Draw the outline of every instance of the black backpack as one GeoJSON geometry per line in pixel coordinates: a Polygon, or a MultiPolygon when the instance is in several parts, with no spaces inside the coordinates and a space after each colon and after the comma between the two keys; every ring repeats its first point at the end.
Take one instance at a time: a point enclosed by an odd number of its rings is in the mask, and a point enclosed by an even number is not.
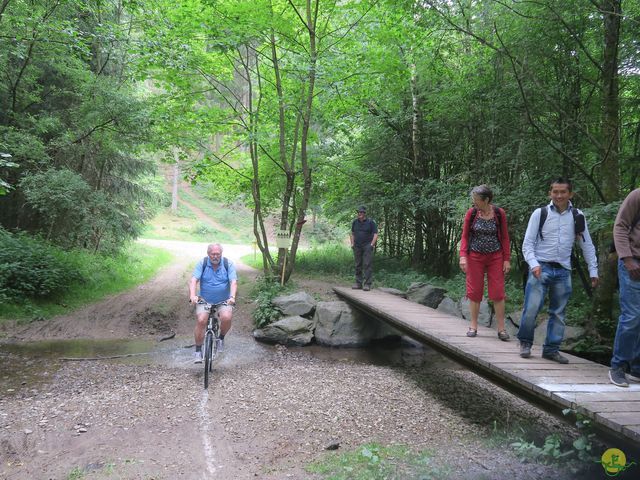
{"type": "MultiPolygon", "coordinates": [[[[576,236],[580,236],[584,242],[584,233],[586,226],[585,218],[583,214],[579,212],[576,208],[572,207],[571,212],[573,216],[574,224],[574,232],[576,236]]],[[[544,205],[546,206],[540,207],[540,215],[538,231],[538,235],[543,241],[542,229],[548,215],[548,205],[544,205]]]]}

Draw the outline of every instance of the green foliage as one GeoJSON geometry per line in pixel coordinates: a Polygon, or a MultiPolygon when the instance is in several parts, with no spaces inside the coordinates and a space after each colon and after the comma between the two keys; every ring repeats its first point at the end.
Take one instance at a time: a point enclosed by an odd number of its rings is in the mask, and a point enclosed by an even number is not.
{"type": "Polygon", "coordinates": [[[596,449],[594,445],[596,436],[594,432],[592,420],[583,414],[572,409],[564,409],[562,412],[564,416],[571,415],[575,417],[575,425],[581,433],[579,437],[572,442],[572,446],[577,455],[578,459],[584,462],[589,462],[593,463],[599,461],[600,459],[596,453],[596,449]]]}
{"type": "Polygon", "coordinates": [[[305,235],[311,245],[316,246],[336,243],[344,239],[349,235],[343,230],[345,229],[337,226],[326,220],[317,220],[314,225],[306,230],[305,235]]]}
{"type": "Polygon", "coordinates": [[[15,234],[10,233],[0,228],[0,303],[23,303],[27,299],[51,299],[69,287],[71,283],[80,281],[84,278],[73,260],[71,255],[34,239],[23,233],[15,234]]]}
{"type": "Polygon", "coordinates": [[[541,446],[537,446],[535,442],[521,439],[509,445],[519,457],[526,460],[561,466],[575,473],[587,469],[598,461],[598,457],[595,453],[594,443],[596,438],[591,420],[585,416],[571,409],[564,409],[562,414],[575,416],[576,420],[575,424],[580,432],[580,436],[572,441],[564,440],[559,434],[555,433],[547,436],[541,446]]]}
{"type": "Polygon", "coordinates": [[[84,478],[85,476],[85,472],[82,468],[78,467],[74,467],[71,471],[67,476],[67,480],[80,480],[84,478]]]}
{"type": "Polygon", "coordinates": [[[350,248],[344,245],[334,244],[323,244],[300,252],[296,258],[296,268],[300,273],[344,276],[351,274],[353,271],[353,254],[350,248]]]}
{"type": "Polygon", "coordinates": [[[403,480],[407,479],[420,480],[441,479],[448,478],[451,473],[448,468],[439,466],[434,460],[434,454],[430,451],[424,451],[414,452],[407,447],[399,445],[389,446],[383,446],[376,444],[366,444],[351,452],[329,454],[323,459],[307,466],[307,471],[319,475],[323,478],[334,480],[403,480]]]}
{"type": "Polygon", "coordinates": [[[281,312],[273,307],[271,300],[275,297],[291,291],[295,286],[291,281],[283,286],[275,279],[268,279],[264,277],[259,277],[256,281],[251,292],[251,296],[257,305],[253,313],[254,324],[256,328],[262,328],[276,321],[282,316],[281,312]]]}
{"type": "MultiPolygon", "coordinates": [[[[29,320],[47,318],[101,299],[108,295],[118,293],[147,281],[162,267],[168,264],[172,258],[168,252],[162,249],[135,244],[112,256],[100,254],[92,254],[84,250],[64,251],[43,241],[33,239],[24,234],[14,235],[7,248],[3,248],[0,254],[0,296],[5,292],[7,279],[4,273],[9,272],[17,265],[4,259],[3,251],[14,251],[14,259],[29,254],[27,266],[35,274],[27,277],[20,271],[21,280],[27,283],[41,275],[40,270],[48,270],[53,275],[59,272],[54,279],[47,280],[58,288],[45,298],[41,295],[23,296],[0,302],[0,318],[24,319],[29,320]]],[[[4,245],[5,233],[0,232],[0,242],[4,245]]],[[[12,279],[8,290],[16,288],[12,279]]]]}
{"type": "Polygon", "coordinates": [[[523,441],[515,442],[510,445],[521,458],[544,463],[557,463],[566,457],[574,453],[570,450],[562,451],[561,444],[561,437],[557,434],[553,434],[546,437],[544,444],[540,447],[536,446],[534,442],[529,442],[523,441]]]}
{"type": "Polygon", "coordinates": [[[12,31],[12,36],[0,37],[0,69],[4,74],[0,82],[0,152],[11,157],[15,167],[0,164],[1,185],[10,184],[13,188],[0,197],[0,224],[10,229],[17,228],[39,234],[66,248],[85,248],[97,251],[115,251],[139,233],[141,225],[154,211],[156,199],[143,178],[154,171],[153,161],[142,152],[155,148],[149,136],[149,103],[131,80],[127,50],[132,32],[124,23],[134,21],[119,2],[109,1],[96,3],[66,2],[50,4],[43,2],[5,2],[0,20],[2,31],[12,31]]]}

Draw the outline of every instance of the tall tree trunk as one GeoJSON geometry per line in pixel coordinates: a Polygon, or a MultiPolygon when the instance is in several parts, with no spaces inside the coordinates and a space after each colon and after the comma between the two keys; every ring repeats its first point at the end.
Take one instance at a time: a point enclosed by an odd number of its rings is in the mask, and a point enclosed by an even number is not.
{"type": "MultiPolygon", "coordinates": [[[[611,202],[619,197],[619,135],[620,131],[618,61],[618,50],[620,38],[621,6],[621,0],[603,0],[601,8],[604,24],[603,82],[602,161],[602,192],[606,201],[611,202]]],[[[599,236],[599,267],[600,285],[595,294],[593,305],[594,318],[611,318],[613,307],[613,298],[616,282],[616,273],[615,258],[609,254],[607,247],[612,240],[612,231],[605,231],[599,236]]]]}
{"type": "MultiPolygon", "coordinates": [[[[418,91],[416,65],[411,63],[411,85],[412,107],[412,135],[411,139],[412,151],[412,162],[413,172],[418,183],[416,194],[420,196],[420,182],[424,177],[421,143],[421,129],[420,127],[421,121],[419,95],[418,91]]],[[[411,261],[412,266],[416,268],[420,266],[423,260],[424,254],[424,247],[423,226],[424,220],[423,213],[420,206],[416,204],[416,209],[414,213],[414,229],[415,233],[411,261]]]]}
{"type": "Polygon", "coordinates": [[[307,80],[308,84],[306,95],[306,99],[303,111],[303,116],[302,131],[300,141],[300,158],[303,178],[302,197],[297,214],[297,220],[294,228],[291,249],[291,254],[284,278],[288,280],[294,268],[297,250],[302,227],[306,221],[305,217],[310,198],[312,183],[311,169],[308,160],[307,144],[309,135],[313,103],[317,61],[316,28],[319,9],[319,0],[306,0],[306,17],[305,26],[307,30],[309,38],[309,64],[307,80]]]}
{"type": "MultiPolygon", "coordinates": [[[[289,216],[292,199],[295,189],[295,183],[296,175],[295,171],[296,151],[297,141],[294,141],[290,162],[288,159],[286,143],[286,104],[284,95],[275,35],[273,29],[270,36],[272,61],[274,71],[276,92],[278,96],[278,148],[280,164],[284,172],[286,178],[282,201],[279,227],[281,231],[290,231],[289,224],[289,216]]],[[[281,275],[285,262],[287,248],[279,248],[278,253],[277,274],[281,275]]],[[[295,139],[299,128],[302,114],[299,113],[295,129],[295,139]]]]}

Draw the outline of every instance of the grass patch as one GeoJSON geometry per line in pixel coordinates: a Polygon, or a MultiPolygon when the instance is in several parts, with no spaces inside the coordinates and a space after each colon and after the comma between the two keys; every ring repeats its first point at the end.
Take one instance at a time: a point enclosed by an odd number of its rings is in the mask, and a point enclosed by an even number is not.
{"type": "Polygon", "coordinates": [[[75,467],[67,476],[67,480],[79,480],[85,477],[85,474],[83,470],[79,467],[75,467]]]}
{"type": "Polygon", "coordinates": [[[183,215],[173,215],[168,208],[156,216],[145,228],[142,233],[143,238],[166,240],[186,241],[195,242],[211,242],[214,238],[217,242],[224,243],[237,243],[237,237],[218,230],[206,222],[199,220],[194,216],[190,217],[183,215]]]}
{"type": "Polygon", "coordinates": [[[445,479],[451,474],[446,467],[438,466],[434,461],[433,452],[427,451],[412,452],[408,447],[399,445],[389,446],[381,446],[373,443],[364,445],[351,452],[329,454],[321,460],[310,464],[307,468],[308,472],[321,475],[324,479],[339,480],[418,480],[445,479]]]}
{"type": "Polygon", "coordinates": [[[183,204],[179,204],[178,213],[174,215],[169,208],[159,213],[150,223],[146,225],[142,233],[142,237],[152,239],[203,242],[211,242],[214,238],[216,242],[233,244],[250,242],[249,237],[252,227],[242,230],[242,215],[231,211],[222,216],[219,212],[225,211],[224,207],[218,206],[219,210],[208,215],[229,231],[222,231],[206,221],[197,218],[195,214],[183,204]],[[229,220],[220,219],[227,216],[229,220]]]}
{"type": "Polygon", "coordinates": [[[234,241],[229,243],[250,243],[253,239],[253,215],[251,211],[241,206],[225,204],[215,200],[207,198],[206,186],[196,186],[192,188],[192,193],[182,190],[179,194],[185,201],[200,209],[205,214],[220,224],[233,231],[234,241]]]}
{"type": "Polygon", "coordinates": [[[93,255],[85,251],[77,251],[67,257],[81,273],[83,281],[72,283],[64,292],[51,299],[43,300],[24,299],[24,303],[4,303],[0,305],[0,319],[34,320],[48,318],[55,315],[66,313],[75,308],[100,300],[109,295],[127,290],[148,280],[164,266],[170,263],[173,257],[166,250],[134,243],[118,255],[110,257],[99,255],[93,255]]]}
{"type": "MultiPolygon", "coordinates": [[[[263,264],[262,255],[260,251],[256,245],[255,249],[255,253],[248,254],[241,257],[241,262],[251,267],[261,271],[263,270],[263,264]]],[[[277,257],[277,250],[272,248],[271,253],[274,259],[277,257]]]]}

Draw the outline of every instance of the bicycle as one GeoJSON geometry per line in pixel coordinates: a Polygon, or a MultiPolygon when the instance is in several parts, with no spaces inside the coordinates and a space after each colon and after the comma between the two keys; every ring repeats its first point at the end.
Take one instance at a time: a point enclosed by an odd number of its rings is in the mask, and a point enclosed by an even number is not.
{"type": "Polygon", "coordinates": [[[204,355],[203,359],[204,367],[204,388],[208,389],[209,380],[210,374],[213,369],[213,363],[218,352],[220,336],[220,325],[218,315],[218,311],[219,307],[228,305],[225,301],[215,304],[210,304],[199,296],[197,304],[204,305],[204,309],[209,312],[207,325],[205,333],[204,345],[204,355]]]}

